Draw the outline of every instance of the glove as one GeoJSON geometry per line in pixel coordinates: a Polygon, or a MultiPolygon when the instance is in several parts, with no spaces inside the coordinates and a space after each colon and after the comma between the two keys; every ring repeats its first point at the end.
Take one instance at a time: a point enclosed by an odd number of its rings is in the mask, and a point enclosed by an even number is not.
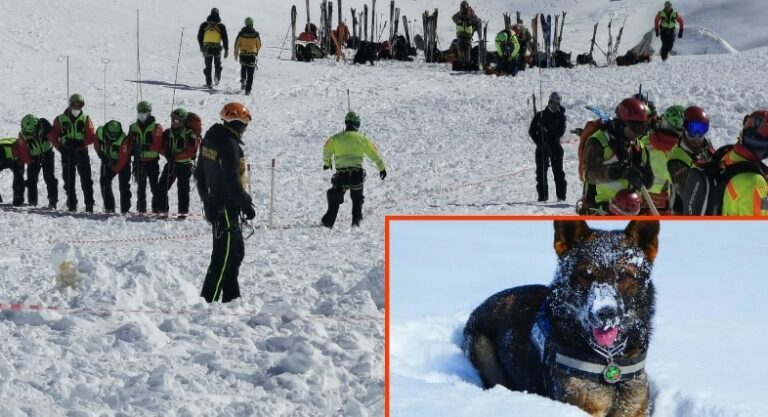
{"type": "Polygon", "coordinates": [[[656,31],[655,29],[655,36],[657,37],[661,36],[660,35],[658,28],[656,31]]]}
{"type": "Polygon", "coordinates": [[[255,211],[255,207],[251,204],[241,209],[247,220],[249,220],[254,219],[256,215],[255,211]]]}
{"type": "Polygon", "coordinates": [[[682,38],[683,36],[683,29],[680,29],[678,34],[678,38],[682,38]]]}
{"type": "Polygon", "coordinates": [[[642,173],[637,167],[628,166],[623,169],[622,174],[622,178],[626,179],[632,187],[637,190],[641,189],[644,186],[643,181],[643,177],[642,173]]]}
{"type": "Polygon", "coordinates": [[[218,214],[218,208],[213,206],[212,204],[208,204],[204,203],[203,206],[205,220],[212,224],[214,223],[218,214]]]}
{"type": "Polygon", "coordinates": [[[224,58],[226,59],[228,56],[228,50],[225,50],[224,53],[224,58]]]}
{"type": "Polygon", "coordinates": [[[331,167],[328,165],[324,165],[323,168],[323,170],[329,170],[331,167]]]}
{"type": "Polygon", "coordinates": [[[383,180],[387,177],[387,173],[386,170],[381,170],[379,174],[380,174],[381,181],[382,180],[383,180]]]}

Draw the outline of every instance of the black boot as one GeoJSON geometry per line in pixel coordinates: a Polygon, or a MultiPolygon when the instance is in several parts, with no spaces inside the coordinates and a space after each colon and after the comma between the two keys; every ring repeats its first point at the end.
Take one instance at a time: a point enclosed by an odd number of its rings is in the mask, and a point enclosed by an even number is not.
{"type": "Polygon", "coordinates": [[[352,226],[354,227],[359,226],[363,218],[362,209],[364,201],[363,189],[358,190],[352,190],[350,191],[352,202],[352,226]]]}

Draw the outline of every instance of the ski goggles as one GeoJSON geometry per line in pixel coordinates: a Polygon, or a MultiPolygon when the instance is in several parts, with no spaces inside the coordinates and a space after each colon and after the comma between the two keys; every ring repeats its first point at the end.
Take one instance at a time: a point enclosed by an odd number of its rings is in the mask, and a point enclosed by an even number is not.
{"type": "Polygon", "coordinates": [[[685,129],[689,136],[699,137],[704,136],[708,132],[709,128],[709,123],[707,122],[696,121],[692,121],[685,124],[685,129]]]}

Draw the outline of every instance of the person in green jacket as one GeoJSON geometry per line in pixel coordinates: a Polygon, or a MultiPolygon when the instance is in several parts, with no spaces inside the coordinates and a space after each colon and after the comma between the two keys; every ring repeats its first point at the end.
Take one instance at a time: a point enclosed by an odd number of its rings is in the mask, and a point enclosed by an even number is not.
{"type": "Polygon", "coordinates": [[[383,181],[387,175],[384,163],[380,157],[376,148],[369,138],[358,132],[360,125],[360,116],[354,112],[349,112],[344,119],[346,127],[344,131],[330,137],[324,145],[323,156],[324,170],[331,169],[335,164],[336,170],[331,180],[332,186],[327,192],[328,210],[322,218],[322,225],[331,229],[336,221],[339,207],[343,202],[345,193],[349,189],[352,202],[352,226],[358,226],[363,217],[362,210],[364,199],[363,189],[366,173],[363,167],[363,160],[366,155],[375,163],[379,171],[379,176],[383,181]]]}
{"type": "Polygon", "coordinates": [[[520,43],[515,33],[510,27],[498,33],[495,39],[496,47],[496,51],[499,57],[499,61],[496,67],[497,72],[515,76],[518,69],[518,57],[520,49],[520,43]]]}
{"type": "Polygon", "coordinates": [[[47,187],[48,208],[56,209],[58,198],[58,181],[55,175],[55,157],[52,144],[46,135],[53,129],[51,124],[46,118],[39,118],[31,114],[26,114],[21,121],[21,128],[17,139],[19,143],[24,143],[32,161],[27,166],[27,179],[26,183],[28,194],[28,202],[35,207],[38,203],[38,179],[42,169],[44,181],[47,187]]]}

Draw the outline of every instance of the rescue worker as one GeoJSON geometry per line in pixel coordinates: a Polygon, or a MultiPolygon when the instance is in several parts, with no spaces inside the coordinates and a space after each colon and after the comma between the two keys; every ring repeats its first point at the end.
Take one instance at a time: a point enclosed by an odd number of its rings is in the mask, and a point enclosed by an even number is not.
{"type": "Polygon", "coordinates": [[[508,74],[515,76],[518,70],[518,63],[520,47],[520,42],[511,27],[498,33],[495,39],[497,53],[500,58],[496,67],[497,72],[508,74]]]}
{"type": "Polygon", "coordinates": [[[614,120],[605,124],[586,141],[584,154],[585,180],[584,196],[577,209],[580,214],[606,214],[611,201],[619,190],[630,188],[637,191],[651,186],[654,180],[647,149],[637,140],[646,133],[648,120],[648,108],[639,100],[632,98],[626,98],[617,106],[614,120]]]}
{"type": "MultiPolygon", "coordinates": [[[[2,138],[0,141],[0,172],[6,169],[10,169],[13,175],[12,186],[13,193],[12,206],[22,206],[24,203],[24,164],[30,162],[27,151],[19,148],[24,145],[18,142],[17,138],[2,138]]],[[[0,195],[0,202],[4,201],[0,195]]]]}
{"type": "Polygon", "coordinates": [[[133,173],[137,182],[137,212],[146,214],[147,208],[146,188],[148,183],[152,194],[151,207],[152,213],[159,213],[163,210],[160,204],[160,195],[161,191],[158,186],[159,174],[159,156],[163,149],[163,127],[156,120],[152,114],[152,104],[146,101],[140,101],[137,106],[137,121],[130,125],[127,139],[130,143],[133,151],[133,173]]]}
{"type": "Polygon", "coordinates": [[[456,56],[456,60],[454,64],[454,69],[462,70],[475,69],[471,68],[471,56],[472,42],[475,31],[480,31],[480,20],[466,0],[460,3],[460,11],[453,15],[452,19],[456,27],[457,45],[456,56]]]}
{"type": "Polygon", "coordinates": [[[345,130],[329,138],[326,142],[323,149],[323,170],[331,169],[335,166],[336,170],[331,180],[332,186],[327,192],[328,210],[321,219],[323,226],[330,228],[334,226],[340,205],[344,202],[344,195],[349,189],[352,202],[352,226],[358,226],[363,219],[362,208],[364,201],[364,184],[366,172],[363,168],[363,159],[365,155],[375,163],[379,171],[380,180],[384,180],[387,175],[384,163],[380,157],[376,148],[369,138],[358,132],[360,125],[360,116],[354,112],[348,112],[345,118],[345,130]]]}
{"type": "Polygon", "coordinates": [[[27,178],[26,183],[28,194],[27,200],[30,205],[37,206],[38,202],[38,182],[39,174],[42,168],[45,183],[47,188],[48,208],[56,209],[58,198],[58,181],[55,175],[55,157],[52,144],[48,138],[48,135],[52,129],[51,123],[46,118],[38,118],[31,114],[26,114],[21,121],[21,129],[18,135],[17,142],[29,151],[30,161],[27,166],[27,178]]]}
{"type": "Polygon", "coordinates": [[[561,139],[566,130],[567,123],[564,108],[560,106],[561,100],[560,94],[556,92],[551,92],[546,108],[536,113],[532,121],[528,132],[536,147],[535,159],[536,163],[536,188],[538,196],[538,201],[543,202],[549,200],[547,172],[551,163],[555,183],[556,193],[558,201],[566,201],[567,183],[563,167],[563,161],[564,151],[561,144],[561,139]]]}
{"type": "Polygon", "coordinates": [[[257,67],[258,55],[262,45],[260,38],[259,32],[253,28],[254,23],[251,17],[245,18],[245,25],[238,34],[234,46],[234,59],[241,63],[240,80],[241,91],[244,91],[249,96],[252,88],[254,71],[257,67]]]}
{"type": "Polygon", "coordinates": [[[194,167],[193,163],[200,141],[200,121],[197,115],[188,113],[184,108],[177,108],[171,114],[171,128],[166,130],[163,135],[163,141],[166,147],[165,154],[167,160],[160,178],[158,187],[162,197],[160,204],[163,212],[168,213],[170,209],[169,205],[168,192],[175,181],[178,185],[178,214],[180,218],[186,217],[189,211],[190,178],[194,167]],[[187,123],[190,117],[195,118],[196,124],[187,123]]]}
{"type": "Polygon", "coordinates": [[[758,110],[745,117],[739,141],[733,148],[726,152],[721,161],[725,169],[746,161],[754,167],[754,171],[738,173],[727,182],[722,204],[722,216],[768,216],[768,184],[765,179],[768,174],[768,167],[761,161],[768,158],[768,110],[758,110]]]}
{"type": "Polygon", "coordinates": [[[222,71],[221,58],[222,47],[224,51],[224,58],[228,58],[228,37],[225,25],[221,23],[221,19],[217,8],[213,8],[206,21],[201,24],[199,28],[197,38],[200,50],[204,57],[205,65],[204,73],[206,80],[206,86],[211,89],[213,84],[218,85],[220,80],[222,71]],[[211,64],[215,64],[215,76],[212,81],[211,64]]]}
{"type": "Polygon", "coordinates": [[[244,243],[241,229],[240,218],[241,212],[247,220],[255,218],[255,210],[247,188],[246,164],[242,147],[242,136],[251,120],[251,115],[246,107],[239,103],[227,103],[220,112],[221,123],[214,124],[206,133],[202,141],[200,154],[194,174],[199,195],[203,203],[206,220],[212,224],[213,244],[211,260],[200,295],[209,303],[220,300],[225,303],[240,297],[238,280],[239,268],[244,256],[244,243]]]}
{"type": "Polygon", "coordinates": [[[97,129],[96,134],[98,141],[98,155],[101,161],[100,176],[100,183],[105,212],[114,214],[116,203],[112,188],[112,181],[117,175],[120,197],[120,212],[124,214],[130,212],[132,192],[130,188],[131,170],[130,158],[132,150],[132,146],[126,135],[120,122],[113,119],[97,129]]]}
{"type": "Polygon", "coordinates": [[[678,38],[682,38],[684,29],[684,21],[682,15],[677,11],[672,9],[671,1],[666,1],[663,9],[658,12],[654,21],[654,28],[656,37],[661,37],[662,46],[660,54],[664,62],[668,57],[669,53],[672,49],[675,41],[675,29],[676,23],[680,25],[677,35],[678,38]]]}
{"type": "Polygon", "coordinates": [[[665,112],[658,127],[654,127],[649,133],[640,139],[641,144],[648,150],[651,168],[654,176],[654,183],[647,189],[657,211],[661,214],[672,214],[671,191],[672,186],[668,168],[668,163],[671,152],[678,142],[680,134],[676,126],[678,122],[682,126],[682,106],[670,106],[665,112]]]}
{"type": "Polygon", "coordinates": [[[685,109],[681,106],[672,106],[663,114],[663,126],[670,127],[678,132],[678,143],[670,150],[667,166],[672,185],[674,199],[672,207],[675,213],[683,213],[683,203],[681,198],[685,193],[685,189],[688,178],[689,167],[700,167],[712,160],[715,153],[714,147],[706,136],[709,125],[709,118],[702,108],[697,106],[692,106],[685,109]]]}
{"type": "Polygon", "coordinates": [[[520,47],[517,60],[517,71],[524,71],[527,65],[527,60],[526,56],[528,49],[532,50],[531,45],[533,41],[532,36],[528,28],[523,25],[521,20],[517,22],[517,24],[513,25],[512,29],[517,37],[520,47]]]}
{"type": "Polygon", "coordinates": [[[80,94],[73,94],[69,99],[69,105],[65,112],[55,119],[52,130],[49,132],[48,139],[61,154],[64,186],[67,196],[66,204],[68,211],[76,211],[78,202],[75,187],[75,174],[79,173],[86,212],[93,212],[94,201],[92,176],[90,158],[88,152],[88,146],[92,144],[98,147],[95,131],[90,117],[82,111],[85,104],[84,99],[80,94]]]}

